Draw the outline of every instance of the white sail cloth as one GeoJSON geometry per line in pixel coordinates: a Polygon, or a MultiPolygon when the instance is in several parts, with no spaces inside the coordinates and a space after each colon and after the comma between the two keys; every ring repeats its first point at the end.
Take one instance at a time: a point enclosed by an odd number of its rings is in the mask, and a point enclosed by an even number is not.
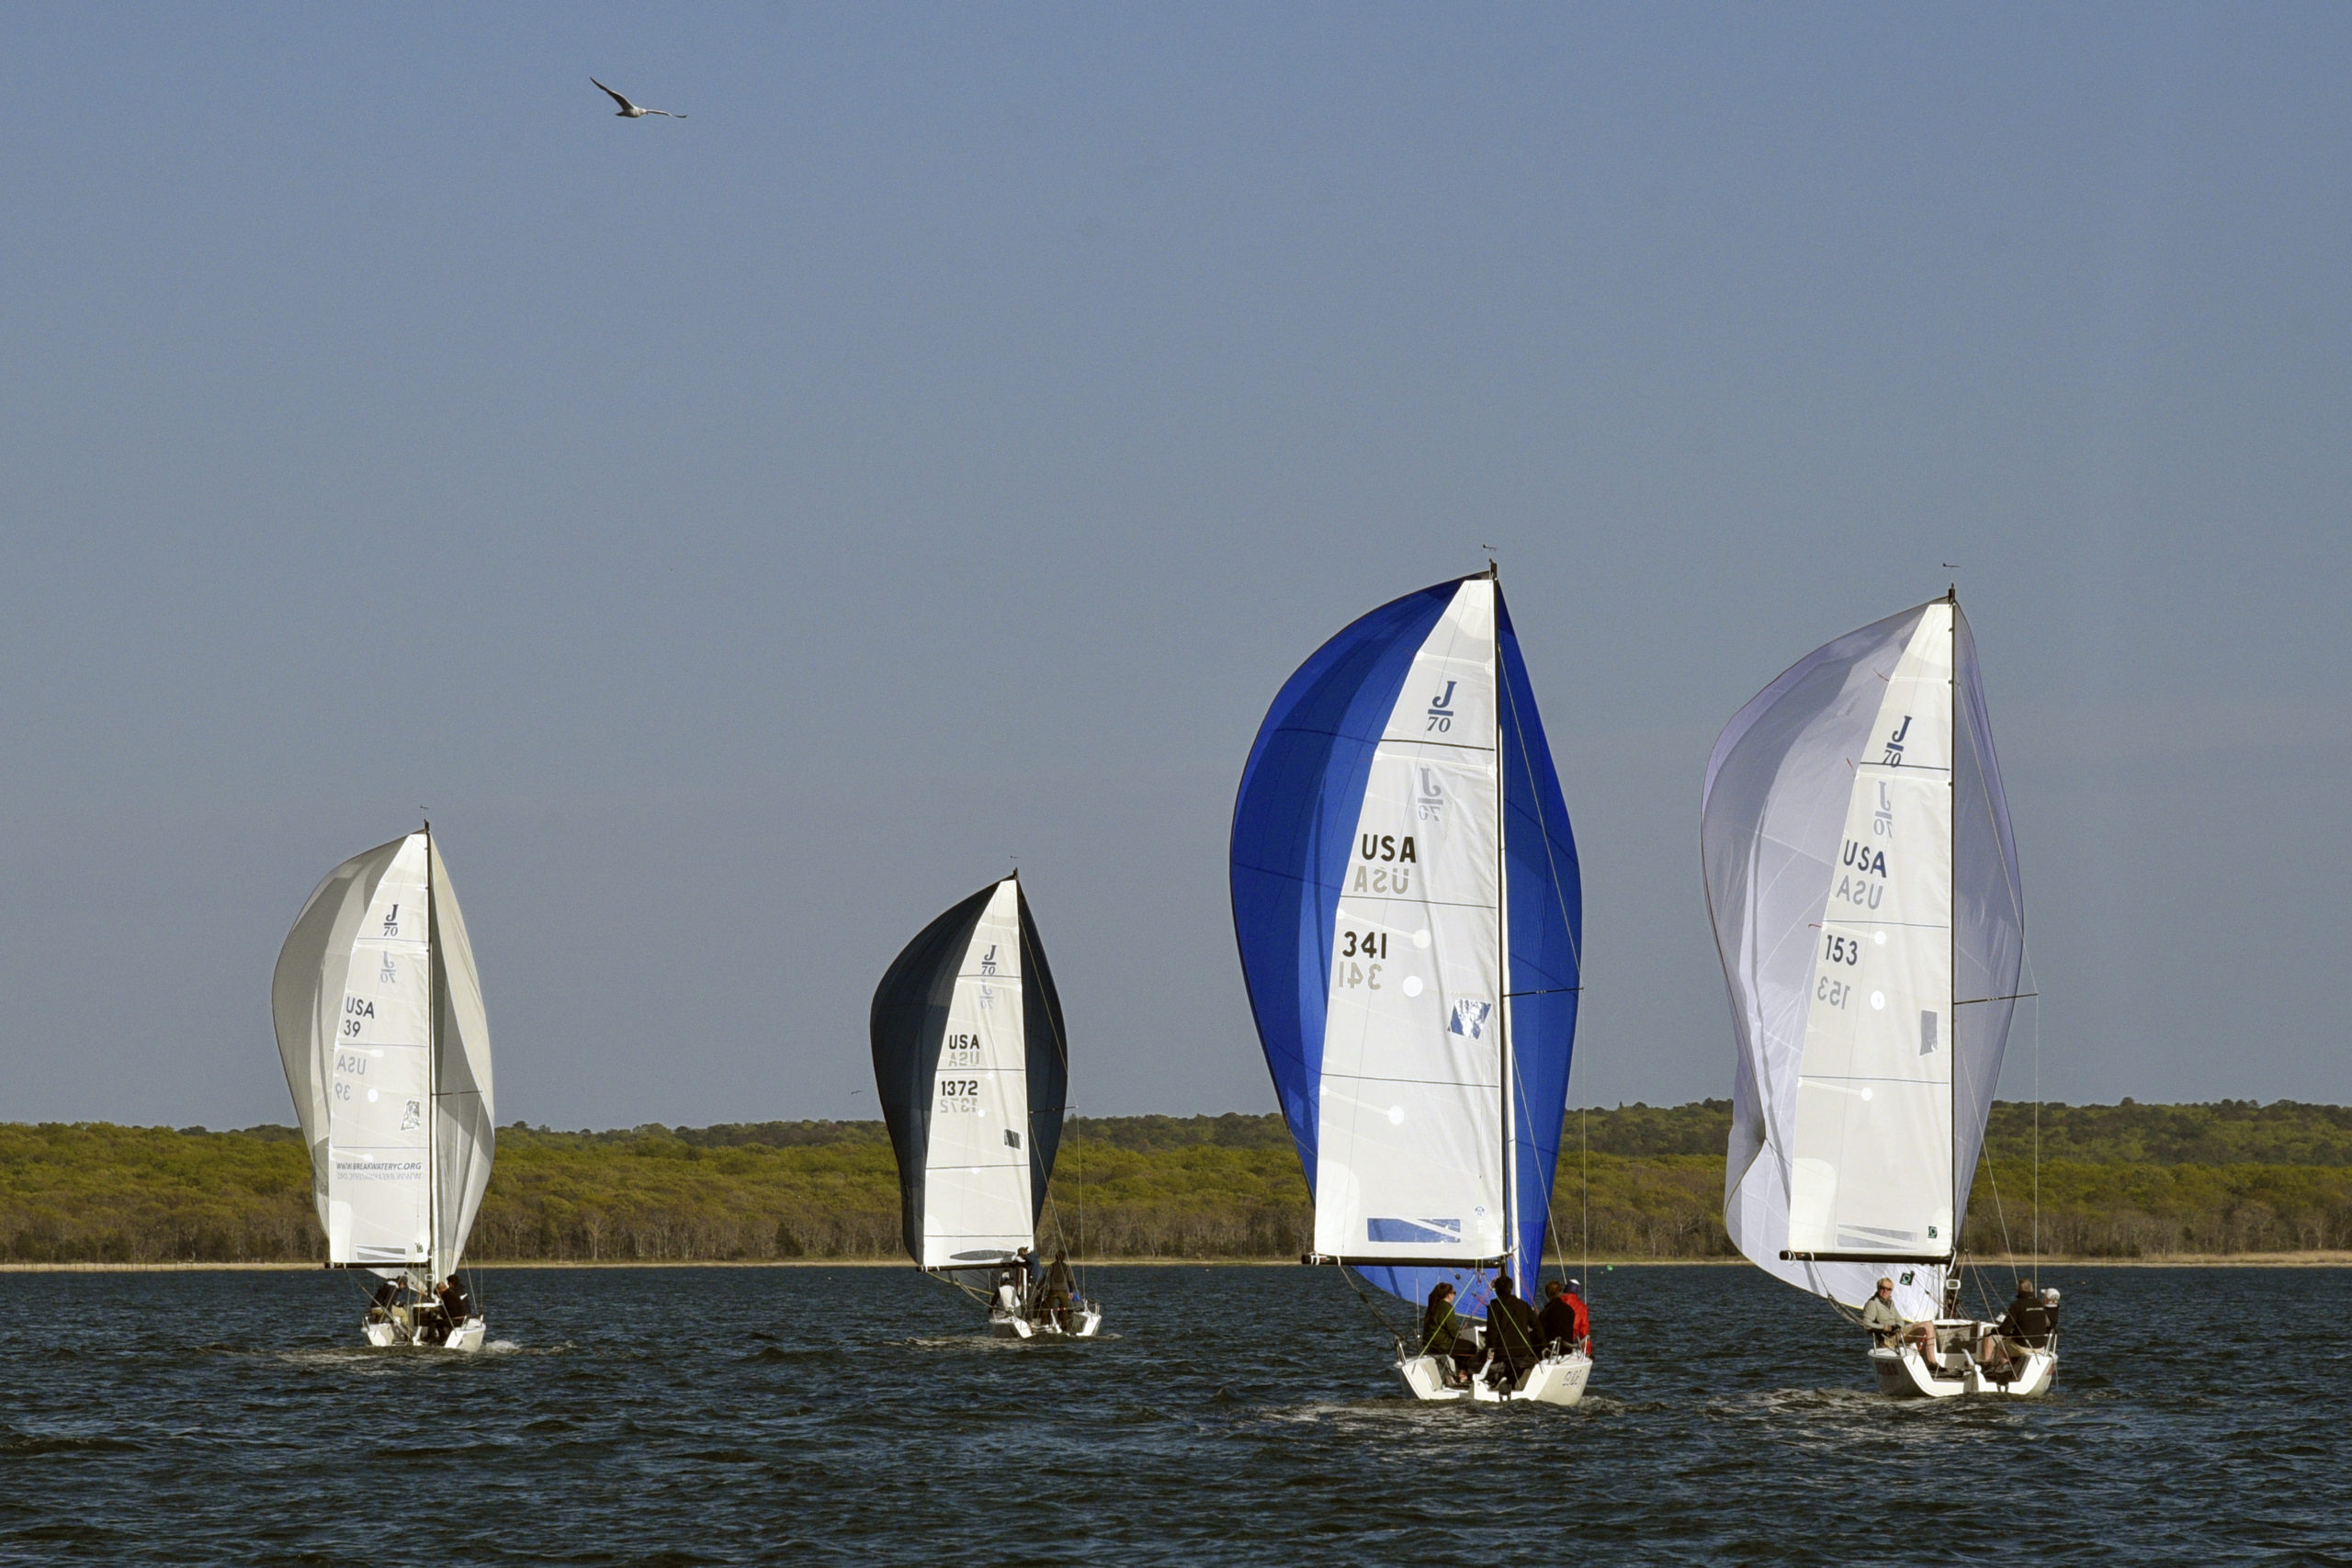
{"type": "Polygon", "coordinates": [[[1490,1259],[1507,1256],[1502,953],[1499,906],[1501,827],[1497,761],[1495,582],[1467,579],[1417,651],[1373,757],[1329,945],[1332,959],[1322,1053],[1314,1247],[1318,1253],[1354,1259],[1490,1259]]]}
{"type": "Polygon", "coordinates": [[[1018,883],[1009,877],[996,886],[953,971],[942,971],[946,1019],[933,1084],[924,1165],[921,1266],[929,1269],[968,1267],[1033,1246],[1034,1199],[1023,991],[1023,961],[1018,883]]]}
{"type": "Polygon", "coordinates": [[[476,1217],[494,1156],[494,1112],[489,1036],[477,972],[462,917],[436,848],[423,831],[380,845],[336,867],[313,893],[288,936],[272,983],[273,1019],[288,1085],[312,1161],[315,1201],[333,1263],[424,1269],[433,1280],[455,1271],[476,1217]]]}
{"type": "Polygon", "coordinates": [[[1727,725],[1709,765],[1702,837],[1706,884],[1737,1035],[1734,1128],[1727,1159],[1725,1224],[1734,1242],[1756,1264],[1798,1286],[1854,1306],[1866,1300],[1882,1275],[1896,1279],[1898,1308],[1915,1317],[1935,1312],[1945,1270],[1929,1259],[1953,1254],[2007,1038],[2022,949],[2022,896],[1972,645],[1955,603],[1942,599],[1872,625],[1816,650],[1771,684],[1727,725]],[[1839,1254],[1841,1262],[1783,1258],[1783,1252],[1839,1254]]]}

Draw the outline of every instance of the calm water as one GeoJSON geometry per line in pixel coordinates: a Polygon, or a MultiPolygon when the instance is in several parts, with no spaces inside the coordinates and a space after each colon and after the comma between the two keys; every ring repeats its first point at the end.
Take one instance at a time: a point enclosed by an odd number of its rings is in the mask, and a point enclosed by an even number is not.
{"type": "Polygon", "coordinates": [[[352,1348],[359,1300],[349,1278],[323,1274],[0,1275],[0,1562],[721,1563],[835,1559],[861,1563],[1701,1562],[2352,1562],[2352,1270],[2053,1270],[2065,1293],[2066,1359],[2058,1393],[2041,1403],[1893,1403],[1874,1395],[1856,1337],[1816,1303],[1745,1269],[1622,1269],[1592,1281],[1600,1358],[1589,1400],[1577,1410],[1423,1407],[1400,1398],[1385,1372],[1385,1344],[1329,1269],[1125,1268],[1093,1273],[1119,1338],[1079,1347],[991,1343],[957,1299],[906,1269],[491,1271],[481,1277],[496,1352],[473,1358],[352,1348]]]}

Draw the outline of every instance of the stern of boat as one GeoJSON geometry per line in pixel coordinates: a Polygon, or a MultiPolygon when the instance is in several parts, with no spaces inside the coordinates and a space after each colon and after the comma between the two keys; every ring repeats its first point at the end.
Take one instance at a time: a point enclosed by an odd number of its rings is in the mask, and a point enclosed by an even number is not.
{"type": "Polygon", "coordinates": [[[1580,1401],[1591,1371],[1591,1359],[1582,1353],[1573,1353],[1540,1361],[1511,1396],[1515,1399],[1573,1406],[1580,1401]]]}
{"type": "Polygon", "coordinates": [[[1449,1385],[1446,1380],[1444,1361],[1435,1356],[1424,1355],[1401,1359],[1395,1368],[1408,1390],[1416,1400],[1443,1402],[1464,1401],[1472,1397],[1472,1392],[1468,1387],[1449,1385]]]}
{"type": "Polygon", "coordinates": [[[1939,1367],[1932,1369],[1916,1346],[1905,1345],[1900,1348],[1878,1347],[1868,1351],[1880,1393],[1895,1398],[1944,1398],[1970,1395],[2030,1397],[2047,1393],[2053,1382],[2057,1358],[2054,1349],[2032,1351],[2017,1375],[2005,1381],[1991,1376],[1963,1350],[1942,1352],[1939,1367]]]}

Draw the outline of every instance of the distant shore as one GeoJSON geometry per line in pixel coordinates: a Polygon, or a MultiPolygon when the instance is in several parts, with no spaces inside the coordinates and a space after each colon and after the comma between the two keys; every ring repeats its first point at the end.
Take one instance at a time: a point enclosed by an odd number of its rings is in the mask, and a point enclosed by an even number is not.
{"type": "MultiPolygon", "coordinates": [[[[2039,1245],[2064,1267],[2323,1263],[2352,1259],[2352,1108],[2288,1103],[2076,1107],[1996,1104],[1958,1244],[1970,1258],[1995,1258],[2039,1245]]],[[[498,1131],[495,1167],[468,1244],[479,1266],[899,1266],[905,1218],[893,1149],[880,1122],[825,1122],[567,1133],[512,1124],[498,1131]]],[[[308,1146],[290,1126],[234,1131],[0,1122],[0,1264],[45,1268],[255,1261],[305,1268],[325,1252],[308,1146]]],[[[1039,1245],[1101,1261],[1288,1264],[1314,1244],[1315,1216],[1293,1138],[1279,1115],[1069,1119],[1039,1222],[1039,1245]]],[[[1723,1220],[1724,1154],[1734,1133],[1729,1101],[1578,1112],[1567,1125],[1551,1203],[1550,1246],[1566,1256],[1633,1263],[1711,1263],[1736,1256],[1723,1220]]]]}
{"type": "MultiPolygon", "coordinates": [[[[2352,1250],[2226,1255],[2210,1254],[2126,1258],[2044,1256],[2038,1262],[2041,1269],[2211,1269],[2352,1268],[2352,1250]]],[[[464,1265],[468,1271],[614,1269],[911,1269],[903,1259],[797,1259],[729,1260],[551,1260],[496,1261],[464,1265]]],[[[167,1263],[0,1262],[0,1274],[39,1273],[51,1274],[326,1271],[317,1263],[184,1261],[167,1263]]],[[[1118,1269],[1133,1267],[1298,1268],[1294,1259],[1257,1258],[1123,1258],[1075,1259],[1087,1269],[1118,1269]]],[[[1569,1262],[1570,1272],[1626,1269],[1749,1268],[1746,1258],[1627,1258],[1569,1262]]],[[[2033,1268],[2030,1260],[1982,1259],[1972,1265],[1990,1270],[2033,1268]]],[[[1544,1272],[1553,1273],[1561,1266],[1547,1261],[1544,1272]]]]}

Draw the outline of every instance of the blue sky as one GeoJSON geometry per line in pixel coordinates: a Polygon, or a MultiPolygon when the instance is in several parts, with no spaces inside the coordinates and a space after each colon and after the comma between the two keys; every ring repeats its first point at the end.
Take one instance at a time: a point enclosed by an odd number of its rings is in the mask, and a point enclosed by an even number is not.
{"type": "Polygon", "coordinates": [[[1758,686],[1826,638],[1958,584],[1979,641],[2023,858],[2040,1017],[2021,1019],[2004,1092],[2070,1099],[2352,1098],[2339,976],[2352,852],[2335,822],[2351,758],[2352,12],[2328,7],[1025,7],[16,9],[0,27],[13,120],[0,171],[0,1117],[234,1124],[290,1117],[269,1035],[266,982],[283,931],[329,865],[433,814],[476,939],[498,1045],[502,1118],[581,1126],[871,1113],[864,1018],[874,978],[917,927],[1018,858],[1066,994],[1078,1102],[1101,1112],[1272,1109],[1233,955],[1223,863],[1233,784],[1263,707],[1290,669],[1354,614],[1498,555],[1585,853],[1589,987],[1572,1100],[1673,1101],[1728,1092],[1730,1031],[1697,873],[1698,788],[1715,730],[1758,686]],[[690,119],[616,119],[588,74],[690,119]]]}

